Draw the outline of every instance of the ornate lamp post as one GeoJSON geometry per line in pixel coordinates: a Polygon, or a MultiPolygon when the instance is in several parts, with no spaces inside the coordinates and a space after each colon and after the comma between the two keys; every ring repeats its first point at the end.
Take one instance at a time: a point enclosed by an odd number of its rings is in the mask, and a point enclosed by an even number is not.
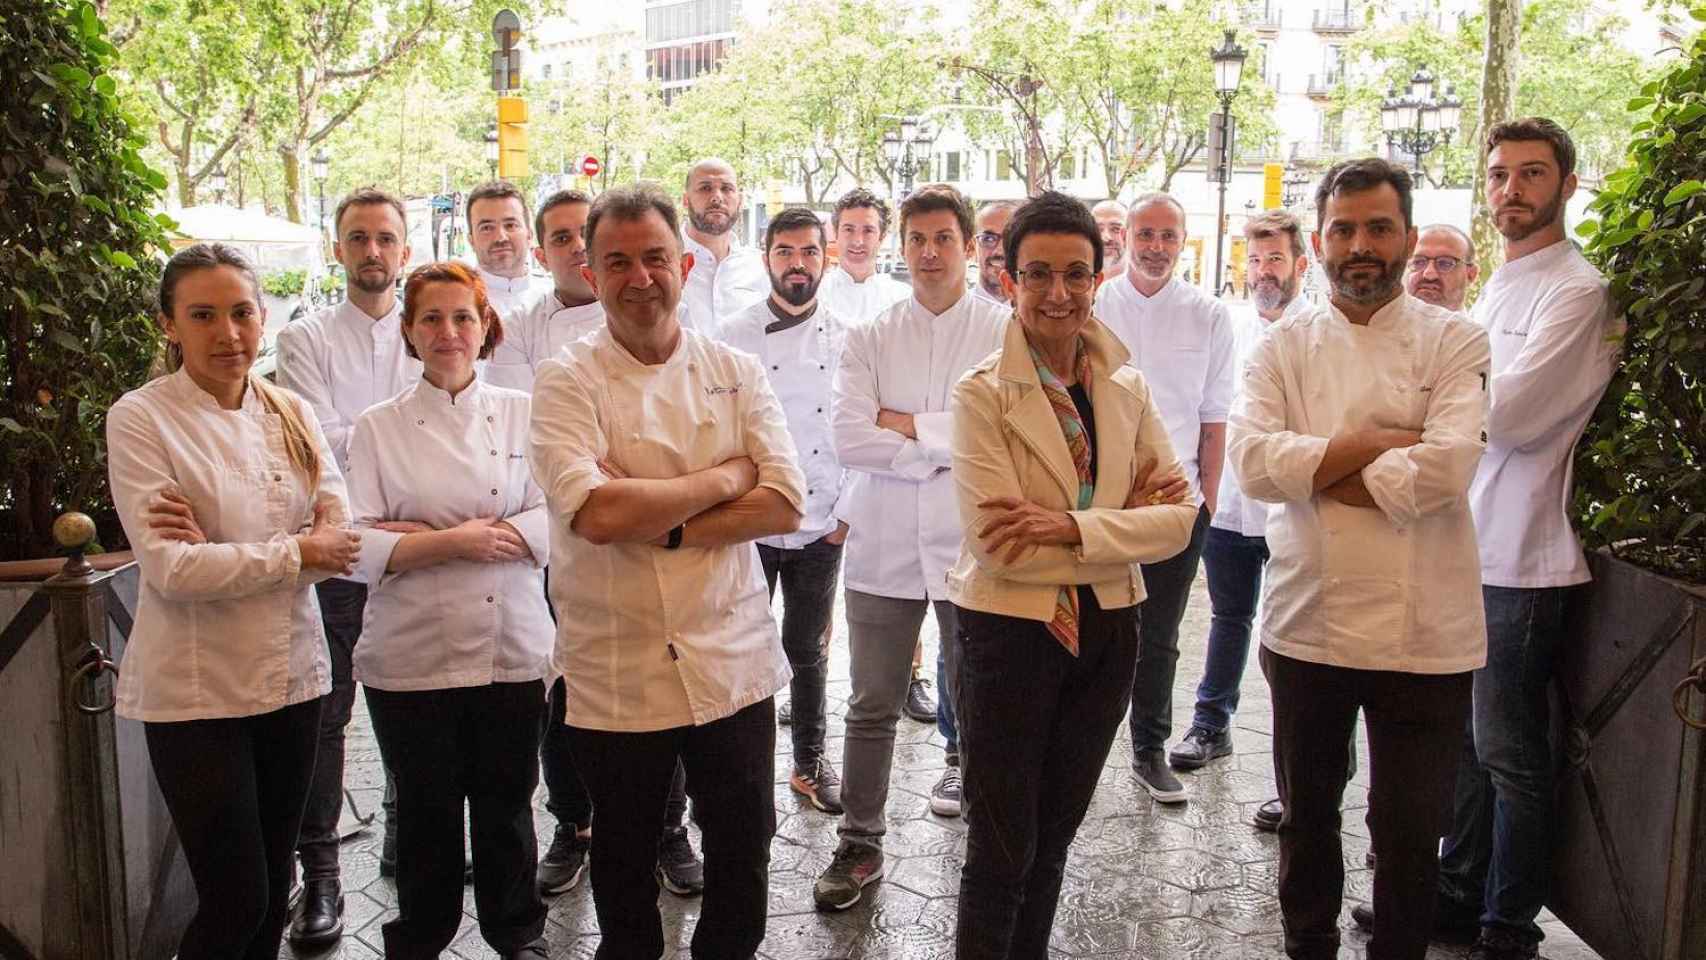
{"type": "Polygon", "coordinates": [[[227,185],[227,176],[221,166],[216,166],[211,172],[209,176],[210,185],[215,195],[215,203],[222,206],[227,185]]]}
{"type": "Polygon", "coordinates": [[[326,212],[325,193],[325,184],[329,170],[329,159],[323,148],[318,148],[315,153],[310,159],[312,175],[317,184],[318,216],[318,226],[324,242],[326,235],[326,228],[325,217],[326,212]]]}
{"type": "Polygon", "coordinates": [[[1216,178],[1219,182],[1219,194],[1215,254],[1214,293],[1219,296],[1223,277],[1226,192],[1232,166],[1234,136],[1230,107],[1237,93],[1247,52],[1236,43],[1234,30],[1225,30],[1223,45],[1209,52],[1214,68],[1215,88],[1221,107],[1219,119],[1221,132],[1220,148],[1211,160],[1215,165],[1216,178]]]}
{"type": "Polygon", "coordinates": [[[489,124],[484,137],[486,158],[488,162],[489,170],[491,179],[496,179],[499,154],[499,137],[495,120],[489,124]]]}
{"type": "Polygon", "coordinates": [[[1313,179],[1307,171],[1295,168],[1286,173],[1282,181],[1283,186],[1282,205],[1288,208],[1302,201],[1307,195],[1307,189],[1313,179]]]}
{"type": "Polygon", "coordinates": [[[1423,65],[1410,77],[1404,96],[1391,89],[1381,105],[1382,128],[1390,150],[1410,155],[1413,160],[1413,181],[1419,187],[1424,181],[1423,161],[1426,154],[1446,145],[1459,127],[1463,103],[1455,94],[1454,87],[1448,86],[1441,97],[1434,97],[1435,76],[1423,65]]]}
{"type": "Polygon", "coordinates": [[[916,116],[900,117],[898,132],[891,132],[884,137],[883,144],[884,153],[891,166],[895,167],[900,179],[899,198],[903,199],[912,192],[915,177],[924,170],[928,161],[934,138],[933,134],[916,116]]]}

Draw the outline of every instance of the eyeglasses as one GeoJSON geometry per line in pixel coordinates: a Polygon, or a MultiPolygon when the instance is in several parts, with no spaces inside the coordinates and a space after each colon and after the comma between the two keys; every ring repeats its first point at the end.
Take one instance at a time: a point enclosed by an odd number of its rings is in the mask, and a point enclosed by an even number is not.
{"type": "Polygon", "coordinates": [[[1058,270],[1037,266],[1028,267],[1019,271],[1018,277],[1023,288],[1032,293],[1044,293],[1050,290],[1055,275],[1063,276],[1065,289],[1070,293],[1081,294],[1088,292],[1094,283],[1095,273],[1088,266],[1076,265],[1064,270],[1058,270]]]}
{"type": "Polygon", "coordinates": [[[1409,270],[1419,274],[1425,272],[1431,262],[1438,274],[1446,274],[1456,270],[1463,264],[1462,260],[1456,257],[1448,256],[1430,257],[1424,256],[1413,256],[1409,262],[1409,270]]]}
{"type": "Polygon", "coordinates": [[[977,234],[975,238],[979,246],[985,249],[992,249],[999,246],[1003,238],[1002,234],[991,231],[984,231],[977,234]]]}

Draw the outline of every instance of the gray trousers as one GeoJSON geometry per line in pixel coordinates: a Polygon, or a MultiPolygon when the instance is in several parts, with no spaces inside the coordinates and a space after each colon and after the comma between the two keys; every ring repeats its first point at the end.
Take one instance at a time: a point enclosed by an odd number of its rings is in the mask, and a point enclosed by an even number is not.
{"type": "MultiPolygon", "coordinates": [[[[958,665],[957,619],[953,605],[946,601],[890,598],[847,589],[846,596],[852,691],[845,719],[842,800],[846,811],[838,831],[842,838],[880,847],[886,830],[885,806],[888,794],[897,723],[907,695],[912,672],[913,655],[927,607],[933,606],[947,663],[946,676],[952,678],[958,665]]],[[[951,689],[941,689],[937,696],[952,697],[951,689]]]]}

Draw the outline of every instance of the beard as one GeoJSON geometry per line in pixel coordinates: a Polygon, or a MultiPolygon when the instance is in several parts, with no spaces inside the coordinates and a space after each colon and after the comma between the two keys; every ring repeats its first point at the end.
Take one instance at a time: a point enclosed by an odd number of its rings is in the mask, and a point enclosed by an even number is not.
{"type": "Polygon", "coordinates": [[[1562,186],[1556,194],[1543,206],[1536,208],[1529,206],[1514,207],[1508,206],[1501,209],[1527,209],[1533,211],[1533,216],[1526,222],[1509,222],[1495,216],[1495,226],[1507,241],[1519,242],[1556,222],[1562,214],[1563,200],[1562,186]]]}
{"type": "Polygon", "coordinates": [[[370,281],[364,277],[368,267],[373,265],[365,264],[353,272],[347,273],[346,280],[348,285],[367,294],[377,294],[395,285],[396,274],[380,265],[382,273],[382,279],[375,281],[370,281]]]}
{"type": "Polygon", "coordinates": [[[1401,285],[1406,262],[1402,259],[1389,263],[1374,257],[1358,256],[1336,261],[1327,261],[1325,265],[1334,295],[1350,302],[1361,304],[1379,303],[1391,298],[1401,285]],[[1380,269],[1372,278],[1361,280],[1353,279],[1348,271],[1357,266],[1374,266],[1380,269]]]}
{"type": "Polygon", "coordinates": [[[719,236],[728,232],[733,228],[738,210],[733,211],[719,210],[702,213],[689,206],[688,211],[689,221],[695,230],[710,236],[719,236]],[[711,220],[709,215],[713,212],[725,214],[725,219],[720,223],[711,220]]]}
{"type": "Polygon", "coordinates": [[[802,270],[791,270],[779,277],[773,275],[771,279],[772,289],[779,297],[792,306],[801,307],[809,303],[815,298],[821,282],[821,277],[814,277],[802,270]],[[795,286],[787,282],[791,277],[802,277],[806,279],[806,284],[799,286],[795,286]]]}
{"type": "Polygon", "coordinates": [[[1299,278],[1294,274],[1288,279],[1259,277],[1254,290],[1254,300],[1259,310],[1268,311],[1282,309],[1295,299],[1299,286],[1299,278]]]}

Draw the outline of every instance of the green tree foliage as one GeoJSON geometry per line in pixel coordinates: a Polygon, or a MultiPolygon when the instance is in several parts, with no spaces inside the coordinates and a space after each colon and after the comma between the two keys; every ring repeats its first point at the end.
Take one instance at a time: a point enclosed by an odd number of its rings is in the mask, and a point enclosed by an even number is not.
{"type": "MultiPolygon", "coordinates": [[[[1610,277],[1612,298],[1628,324],[1621,365],[1579,446],[1576,461],[1576,507],[1586,536],[1643,565],[1706,584],[1706,281],[1699,268],[1706,262],[1706,35],[1696,34],[1685,56],[1625,105],[1641,118],[1634,126],[1628,164],[1609,176],[1590,209],[1595,216],[1577,229],[1587,240],[1587,252],[1610,277]]],[[[1706,6],[1692,13],[1706,22],[1706,6]]]]}
{"type": "Polygon", "coordinates": [[[138,150],[144,139],[122,113],[110,68],[115,50],[93,5],[82,0],[0,0],[0,70],[12,82],[0,131],[0,236],[0,314],[6,321],[0,343],[0,477],[0,560],[53,553],[50,526],[58,512],[77,509],[96,517],[104,544],[121,539],[105,488],[105,412],[123,391],[144,382],[160,338],[150,310],[168,221],[153,214],[167,180],[146,165],[138,150]]]}

